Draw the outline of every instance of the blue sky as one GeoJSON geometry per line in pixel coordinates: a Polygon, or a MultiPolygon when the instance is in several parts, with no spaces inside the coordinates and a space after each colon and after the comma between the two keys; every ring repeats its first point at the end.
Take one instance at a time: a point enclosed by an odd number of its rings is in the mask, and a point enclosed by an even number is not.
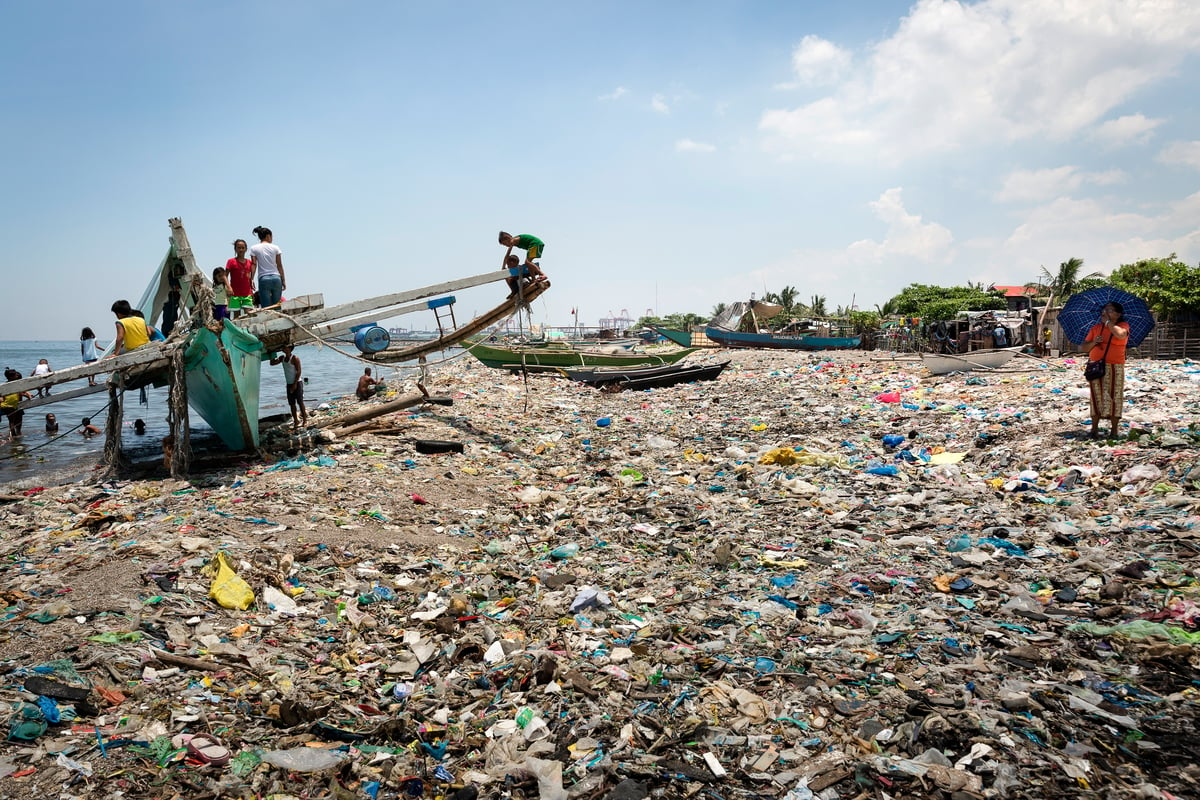
{"type": "MultiPolygon", "coordinates": [[[[874,2],[316,3],[8,3],[0,36],[0,232],[5,300],[0,339],[74,338],[82,325],[110,329],[112,299],[137,298],[166,248],[167,217],[182,216],[202,268],[224,264],[233,239],[268,225],[284,253],[291,294],[320,292],[336,303],[475,274],[499,266],[498,229],[538,235],[548,243],[543,266],[554,286],[533,308],[534,322],[567,324],[575,307],[582,325],[617,312],[707,312],[716,304],[791,285],[834,306],[882,302],[908,283],[1023,282],[1073,256],[1095,271],[1174,252],[1193,265],[1200,259],[1200,117],[1194,98],[1200,52],[1200,4],[1189,1],[1021,0],[874,2]]],[[[501,284],[460,296],[460,316],[496,304],[506,291],[501,284]]],[[[416,315],[402,322],[428,328],[433,321],[416,315]]]]}

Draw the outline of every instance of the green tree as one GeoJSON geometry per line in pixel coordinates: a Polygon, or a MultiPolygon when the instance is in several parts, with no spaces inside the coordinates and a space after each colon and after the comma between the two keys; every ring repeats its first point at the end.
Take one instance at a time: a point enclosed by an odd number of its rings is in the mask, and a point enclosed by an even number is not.
{"type": "Polygon", "coordinates": [[[1045,318],[1049,309],[1053,306],[1056,300],[1063,302],[1071,296],[1079,291],[1080,282],[1101,277],[1097,271],[1081,276],[1080,273],[1084,265],[1084,259],[1073,257],[1061,263],[1056,272],[1052,273],[1043,266],[1039,280],[1026,286],[1037,290],[1039,297],[1044,296],[1048,299],[1039,317],[1037,329],[1042,330],[1045,326],[1045,318]]]}
{"type": "Polygon", "coordinates": [[[711,319],[721,315],[727,308],[727,303],[722,302],[715,305],[711,311],[710,318],[711,319]]]}
{"type": "Polygon", "coordinates": [[[1107,282],[1114,286],[1144,299],[1158,318],[1164,320],[1185,313],[1200,313],[1200,267],[1193,268],[1178,260],[1176,253],[1164,258],[1144,259],[1134,263],[1122,265],[1113,271],[1107,282]]]}
{"type": "Polygon", "coordinates": [[[812,315],[818,317],[822,317],[826,316],[826,299],[824,296],[814,295],[811,299],[809,308],[812,315]]]}
{"type": "Polygon", "coordinates": [[[1007,307],[1007,302],[1002,292],[993,288],[981,289],[976,285],[948,287],[920,284],[911,284],[885,304],[895,315],[914,316],[927,320],[944,320],[956,318],[960,311],[974,311],[999,310],[1007,307]]]}

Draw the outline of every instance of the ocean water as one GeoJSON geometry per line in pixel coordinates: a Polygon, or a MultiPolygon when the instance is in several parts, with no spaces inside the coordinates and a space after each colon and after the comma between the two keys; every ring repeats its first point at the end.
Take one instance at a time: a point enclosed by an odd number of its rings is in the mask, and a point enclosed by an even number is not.
{"type": "MultiPolygon", "coordinates": [[[[77,431],[70,431],[88,416],[97,427],[104,428],[108,398],[106,391],[26,410],[22,437],[13,441],[9,436],[7,420],[0,421],[0,486],[27,487],[78,480],[92,470],[103,452],[104,434],[88,439],[77,431]],[[58,434],[45,433],[45,414],[54,412],[60,427],[58,434]]],[[[352,395],[366,363],[349,358],[330,347],[307,344],[296,349],[306,379],[305,404],[310,410],[326,400],[352,395]]],[[[167,388],[147,388],[145,405],[140,404],[137,390],[125,394],[123,446],[133,450],[155,448],[167,433],[167,388]],[[145,437],[135,436],[132,423],[139,418],[146,422],[145,437]]],[[[78,341],[0,341],[0,366],[14,368],[28,378],[41,358],[47,359],[52,369],[61,369],[82,363],[78,341]]],[[[263,362],[260,392],[260,415],[264,417],[288,412],[282,368],[263,362]]],[[[371,365],[375,376],[391,382],[412,377],[416,372],[414,365],[371,365]]],[[[212,431],[194,411],[189,418],[196,438],[212,431]]],[[[50,392],[65,392],[86,384],[83,380],[53,386],[50,392]]],[[[457,347],[430,358],[430,363],[462,353],[457,347]]],[[[337,345],[339,351],[357,354],[353,344],[337,345]]]]}

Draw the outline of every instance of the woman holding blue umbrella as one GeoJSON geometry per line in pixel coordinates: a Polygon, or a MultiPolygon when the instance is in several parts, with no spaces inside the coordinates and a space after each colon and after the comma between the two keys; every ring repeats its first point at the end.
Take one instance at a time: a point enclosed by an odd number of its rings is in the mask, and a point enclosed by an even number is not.
{"type": "Polygon", "coordinates": [[[1103,364],[1103,369],[1098,376],[1088,375],[1091,411],[1091,438],[1096,439],[1100,438],[1099,427],[1102,417],[1111,421],[1111,438],[1118,438],[1123,403],[1124,369],[1130,326],[1124,316],[1124,308],[1121,303],[1113,301],[1103,305],[1098,323],[1092,326],[1084,340],[1085,344],[1093,344],[1089,354],[1089,372],[1093,371],[1092,363],[1099,362],[1103,364]]]}

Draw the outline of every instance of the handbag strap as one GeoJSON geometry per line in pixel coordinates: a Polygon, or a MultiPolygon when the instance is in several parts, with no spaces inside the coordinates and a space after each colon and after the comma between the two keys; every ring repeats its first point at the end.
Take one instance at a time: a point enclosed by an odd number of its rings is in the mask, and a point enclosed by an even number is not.
{"type": "Polygon", "coordinates": [[[1103,355],[1101,360],[1106,362],[1107,357],[1107,353],[1113,337],[1112,331],[1108,331],[1108,335],[1103,355]]]}

